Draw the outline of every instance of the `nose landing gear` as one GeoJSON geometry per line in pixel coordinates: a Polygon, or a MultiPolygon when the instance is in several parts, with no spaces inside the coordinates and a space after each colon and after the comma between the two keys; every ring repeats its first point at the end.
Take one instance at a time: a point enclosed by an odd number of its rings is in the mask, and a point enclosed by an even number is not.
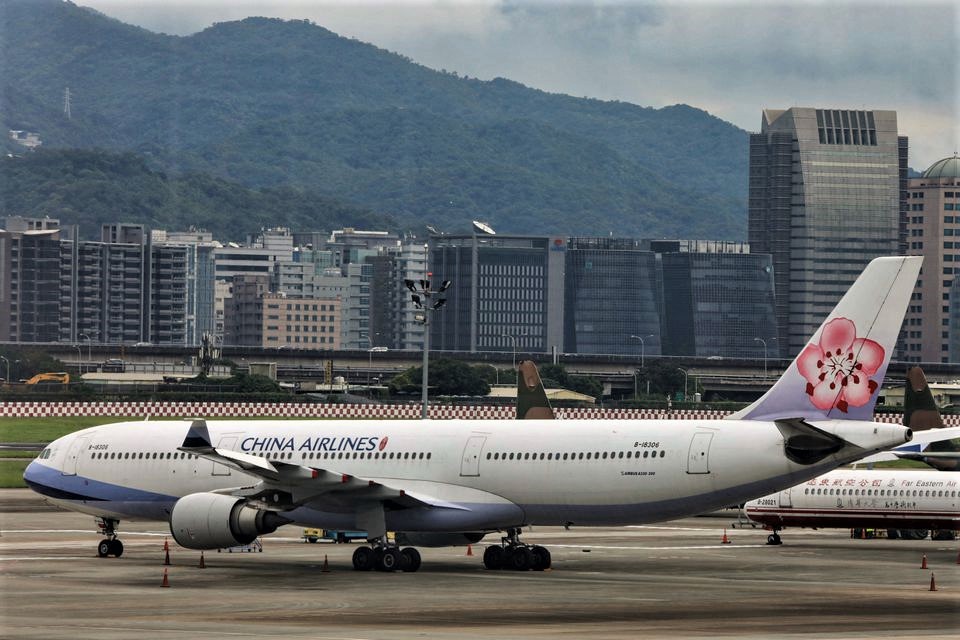
{"type": "Polygon", "coordinates": [[[117,538],[116,530],[119,524],[119,520],[108,518],[97,518],[98,531],[107,538],[100,541],[97,548],[98,556],[102,558],[113,556],[119,558],[123,552],[123,543],[117,538]]]}
{"type": "Polygon", "coordinates": [[[537,571],[542,571],[550,568],[552,561],[550,552],[547,548],[537,545],[527,545],[519,540],[520,528],[512,528],[507,530],[507,535],[501,538],[501,545],[488,546],[484,553],[483,564],[489,570],[510,569],[520,571],[532,570],[537,571]]]}

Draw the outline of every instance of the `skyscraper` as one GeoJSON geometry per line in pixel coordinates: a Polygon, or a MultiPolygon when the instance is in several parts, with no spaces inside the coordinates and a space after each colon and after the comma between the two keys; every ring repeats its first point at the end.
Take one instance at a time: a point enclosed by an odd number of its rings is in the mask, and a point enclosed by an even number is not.
{"type": "Polygon", "coordinates": [[[796,354],[869,261],[876,256],[901,254],[906,249],[907,137],[897,136],[897,120],[895,111],[794,108],[783,110],[764,109],[761,132],[750,136],[749,219],[749,241],[752,252],[772,254],[773,261],[779,341],[786,356],[796,354]]]}
{"type": "Polygon", "coordinates": [[[571,238],[568,243],[566,258],[564,313],[564,351],[574,353],[613,354],[640,354],[655,356],[661,354],[661,334],[656,255],[639,240],[628,238],[571,238]]]}
{"type": "Polygon", "coordinates": [[[470,235],[446,235],[430,237],[429,260],[433,281],[451,280],[452,286],[445,295],[446,306],[431,318],[431,348],[438,350],[548,352],[554,348],[563,349],[563,273],[566,242],[558,237],[474,233],[470,235]]]}
{"type": "Polygon", "coordinates": [[[917,362],[951,362],[950,345],[953,330],[950,321],[955,276],[960,275],[960,158],[956,155],[940,160],[929,167],[920,178],[909,179],[908,254],[924,256],[923,268],[906,316],[905,336],[906,360],[917,362]]]}

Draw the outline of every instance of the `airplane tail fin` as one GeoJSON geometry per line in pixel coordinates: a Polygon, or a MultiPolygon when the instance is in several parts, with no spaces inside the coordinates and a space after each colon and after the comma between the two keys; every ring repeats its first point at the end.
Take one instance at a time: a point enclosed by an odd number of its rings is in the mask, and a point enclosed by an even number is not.
{"type": "Polygon", "coordinates": [[[526,360],[519,364],[517,374],[517,419],[556,419],[550,405],[536,365],[532,361],[526,360]]]}
{"type": "Polygon", "coordinates": [[[922,262],[921,256],[877,258],[871,261],[781,377],[759,400],[727,419],[775,420],[784,418],[872,420],[877,394],[887,369],[922,262]]]}
{"type": "Polygon", "coordinates": [[[905,386],[903,424],[915,432],[925,430],[943,428],[944,424],[924,374],[920,367],[911,367],[907,373],[907,380],[905,386]]]}

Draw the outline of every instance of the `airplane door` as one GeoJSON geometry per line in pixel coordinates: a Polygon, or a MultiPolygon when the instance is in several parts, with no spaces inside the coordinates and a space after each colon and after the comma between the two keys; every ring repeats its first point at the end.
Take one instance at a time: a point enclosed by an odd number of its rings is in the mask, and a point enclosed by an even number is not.
{"type": "MultiPolygon", "coordinates": [[[[234,449],[238,439],[238,435],[224,435],[220,440],[216,448],[227,449],[234,449]]],[[[216,476],[231,476],[231,468],[217,462],[213,462],[211,475],[216,476]]]]}
{"type": "Polygon", "coordinates": [[[779,493],[779,507],[784,508],[792,508],[792,503],[791,488],[789,488],[780,492],[779,493]]]}
{"type": "Polygon", "coordinates": [[[690,446],[688,454],[688,474],[709,474],[709,449],[714,434],[707,432],[699,432],[694,434],[690,446]]]}
{"type": "Polygon", "coordinates": [[[62,476],[72,476],[77,475],[80,461],[82,454],[85,451],[92,434],[75,438],[69,448],[62,469],[62,476]]]}
{"type": "Polygon", "coordinates": [[[463,477],[468,476],[479,476],[479,469],[480,457],[483,446],[487,437],[486,435],[473,435],[468,439],[463,452],[460,475],[463,477]]]}

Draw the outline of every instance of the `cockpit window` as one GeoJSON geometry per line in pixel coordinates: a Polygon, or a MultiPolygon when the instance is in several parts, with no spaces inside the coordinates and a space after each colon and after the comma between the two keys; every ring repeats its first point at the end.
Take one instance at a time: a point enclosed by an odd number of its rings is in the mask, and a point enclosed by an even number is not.
{"type": "Polygon", "coordinates": [[[48,459],[52,453],[51,449],[47,448],[44,448],[38,458],[39,459],[48,459]]]}

